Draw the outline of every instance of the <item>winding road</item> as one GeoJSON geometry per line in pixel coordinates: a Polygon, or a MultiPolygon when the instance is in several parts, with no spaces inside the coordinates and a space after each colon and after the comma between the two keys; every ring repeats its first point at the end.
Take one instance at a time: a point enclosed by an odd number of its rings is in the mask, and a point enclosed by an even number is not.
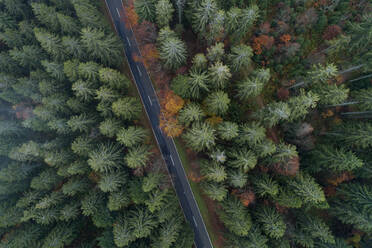
{"type": "Polygon", "coordinates": [[[108,10],[117,33],[124,43],[124,49],[135,83],[140,94],[141,100],[151,124],[152,130],[156,139],[171,178],[181,206],[186,219],[194,230],[195,238],[194,242],[197,248],[211,248],[213,247],[189,183],[174,142],[171,138],[167,137],[160,129],[159,122],[160,107],[158,99],[147,71],[143,63],[134,61],[133,55],[141,56],[141,54],[132,29],[127,28],[123,17],[125,14],[124,9],[123,0],[105,0],[108,10]]]}

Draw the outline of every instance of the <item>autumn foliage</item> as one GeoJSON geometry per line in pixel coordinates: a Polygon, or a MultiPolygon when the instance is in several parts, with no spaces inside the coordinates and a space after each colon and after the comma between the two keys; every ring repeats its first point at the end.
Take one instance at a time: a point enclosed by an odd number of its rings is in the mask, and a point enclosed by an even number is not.
{"type": "Polygon", "coordinates": [[[176,137],[182,134],[183,128],[183,126],[179,123],[177,119],[177,115],[179,111],[184,105],[184,100],[173,92],[172,90],[167,90],[161,100],[162,110],[160,116],[160,127],[163,131],[165,133],[170,137],[176,137]]]}
{"type": "MultiPolygon", "coordinates": [[[[124,22],[127,24],[129,24],[133,27],[137,25],[138,24],[138,20],[139,18],[136,12],[135,11],[134,7],[133,0],[129,0],[127,6],[125,6],[125,12],[128,22],[124,22]]],[[[126,27],[129,28],[131,27],[126,27]]]]}
{"type": "Polygon", "coordinates": [[[258,55],[262,53],[263,49],[263,48],[268,49],[269,49],[273,46],[274,42],[274,38],[271,36],[265,35],[261,35],[259,36],[254,38],[253,40],[253,44],[252,46],[255,53],[256,54],[258,55]]]}

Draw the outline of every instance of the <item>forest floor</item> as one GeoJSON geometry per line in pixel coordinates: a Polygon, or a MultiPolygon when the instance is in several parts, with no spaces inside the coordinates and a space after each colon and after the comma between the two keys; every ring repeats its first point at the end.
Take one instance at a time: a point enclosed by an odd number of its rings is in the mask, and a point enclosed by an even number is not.
{"type": "Polygon", "coordinates": [[[179,138],[175,139],[175,143],[184,168],[188,178],[192,190],[196,201],[199,207],[200,211],[214,247],[219,248],[224,248],[223,231],[223,227],[218,218],[216,211],[216,204],[210,199],[203,194],[201,189],[198,183],[193,179],[200,176],[199,167],[196,161],[197,159],[195,155],[190,156],[185,146],[179,138]]]}

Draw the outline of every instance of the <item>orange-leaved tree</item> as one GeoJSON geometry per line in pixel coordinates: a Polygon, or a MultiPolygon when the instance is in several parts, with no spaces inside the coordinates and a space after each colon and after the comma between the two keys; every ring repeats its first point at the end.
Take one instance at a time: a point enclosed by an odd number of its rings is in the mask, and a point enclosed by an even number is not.
{"type": "Polygon", "coordinates": [[[184,100],[173,92],[172,90],[166,90],[163,97],[162,98],[161,102],[162,110],[159,118],[160,120],[160,127],[163,131],[165,133],[170,137],[176,137],[182,134],[183,128],[183,126],[179,123],[177,119],[177,115],[179,111],[184,105],[184,100]]]}
{"type": "Polygon", "coordinates": [[[127,25],[130,24],[130,26],[125,26],[127,27],[125,28],[130,28],[131,25],[133,27],[137,25],[138,24],[138,20],[139,18],[136,12],[135,12],[133,0],[129,0],[128,2],[127,0],[127,6],[125,6],[125,15],[127,20],[128,21],[124,23],[127,25]]]}

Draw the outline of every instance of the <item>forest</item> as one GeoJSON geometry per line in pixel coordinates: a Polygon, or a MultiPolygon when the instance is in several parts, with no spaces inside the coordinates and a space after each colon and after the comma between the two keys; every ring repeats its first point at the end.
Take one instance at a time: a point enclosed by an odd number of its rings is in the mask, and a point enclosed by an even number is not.
{"type": "Polygon", "coordinates": [[[146,247],[191,248],[193,243],[193,234],[185,220],[163,163],[151,137],[151,132],[144,120],[141,103],[135,87],[125,73],[124,64],[123,44],[111,29],[108,18],[104,16],[104,6],[100,1],[80,0],[54,0],[46,1],[0,0],[0,105],[0,248],[83,248],[146,247]]]}
{"type": "Polygon", "coordinates": [[[372,80],[371,68],[372,54],[372,6],[370,1],[359,0],[233,0],[229,1],[217,0],[133,0],[126,5],[127,20],[133,28],[144,55],[143,59],[157,89],[163,106],[160,124],[164,132],[178,140],[191,161],[189,179],[198,186],[208,207],[206,216],[214,220],[208,230],[215,247],[242,248],[333,248],[372,247],[372,170],[370,150],[372,146],[372,80]]]}
{"type": "MultiPolygon", "coordinates": [[[[133,29],[142,54],[134,59],[144,63],[152,79],[161,104],[160,126],[164,133],[176,140],[179,150],[185,153],[190,165],[187,171],[190,183],[196,186],[207,209],[202,215],[214,221],[207,228],[215,248],[372,248],[372,162],[372,121],[372,3],[367,0],[129,0],[123,2],[125,23],[133,29]]],[[[0,248],[112,248],[119,247],[142,248],[192,248],[194,240],[193,231],[185,220],[166,168],[153,137],[136,88],[131,78],[123,49],[123,43],[112,28],[104,1],[94,0],[0,0],[0,248]]]]}

